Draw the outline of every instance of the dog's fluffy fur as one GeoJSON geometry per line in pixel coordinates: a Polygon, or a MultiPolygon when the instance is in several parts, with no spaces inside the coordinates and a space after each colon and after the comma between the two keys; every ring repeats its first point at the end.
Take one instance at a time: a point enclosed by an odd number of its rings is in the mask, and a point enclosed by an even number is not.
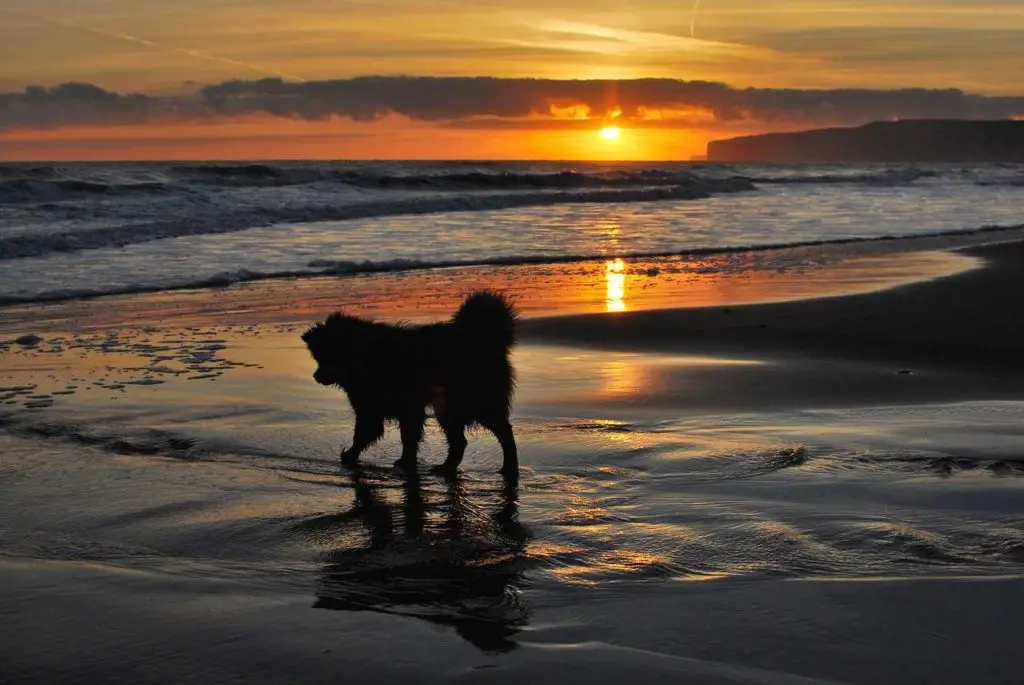
{"type": "Polygon", "coordinates": [[[387,419],[399,422],[403,452],[397,464],[414,466],[428,406],[433,406],[435,416],[448,441],[448,456],[441,469],[452,472],[458,468],[466,446],[465,427],[477,424],[495,433],[503,452],[503,474],[518,474],[517,450],[509,420],[511,402],[515,381],[509,355],[515,341],[517,316],[514,306],[498,292],[482,291],[469,295],[450,321],[420,326],[378,323],[336,312],[301,335],[318,366],[313,378],[322,385],[334,385],[346,391],[356,416],[353,444],[341,453],[342,461],[356,463],[361,452],[382,437],[387,419]]]}

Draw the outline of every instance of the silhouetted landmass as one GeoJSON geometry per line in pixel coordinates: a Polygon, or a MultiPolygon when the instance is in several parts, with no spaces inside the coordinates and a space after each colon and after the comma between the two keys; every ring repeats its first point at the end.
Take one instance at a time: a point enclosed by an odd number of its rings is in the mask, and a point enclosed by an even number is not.
{"type": "Polygon", "coordinates": [[[855,128],[835,128],[748,136],[710,142],[708,146],[708,160],[718,162],[961,162],[1024,162],[1024,121],[905,120],[893,122],[875,122],[855,128]]]}

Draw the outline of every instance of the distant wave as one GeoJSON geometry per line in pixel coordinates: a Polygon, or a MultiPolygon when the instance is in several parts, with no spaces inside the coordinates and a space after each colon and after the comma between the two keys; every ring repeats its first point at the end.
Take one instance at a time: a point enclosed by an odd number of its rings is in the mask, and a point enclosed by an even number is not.
{"type": "Polygon", "coordinates": [[[746,176],[747,180],[757,184],[856,184],[879,185],[905,185],[924,178],[930,178],[938,176],[937,171],[912,168],[897,168],[895,169],[884,169],[876,172],[852,174],[819,174],[764,176],[746,176]]]}
{"type": "Polygon", "coordinates": [[[648,169],[632,171],[622,170],[595,172],[560,171],[547,173],[533,172],[515,172],[449,171],[430,173],[384,173],[362,170],[309,167],[280,167],[264,164],[241,165],[197,165],[172,167],[169,172],[177,178],[190,182],[223,186],[297,185],[326,181],[341,183],[354,187],[390,190],[435,190],[442,191],[574,189],[691,185],[708,180],[691,171],[648,169]]]}
{"type": "Polygon", "coordinates": [[[1024,177],[1020,178],[1013,178],[1000,180],[984,181],[976,181],[976,185],[985,187],[990,186],[1020,187],[1024,188],[1024,177]]]}
{"type": "MultiPolygon", "coordinates": [[[[310,165],[281,166],[261,164],[201,164],[151,168],[135,175],[143,178],[112,178],[92,174],[83,168],[46,166],[0,165],[0,203],[15,204],[67,201],[92,197],[201,192],[205,189],[254,188],[300,186],[313,184],[390,191],[485,192],[516,191],[628,189],[647,187],[693,186],[726,180],[730,172],[728,167],[701,169],[701,173],[678,169],[622,169],[599,171],[514,172],[449,169],[426,173],[398,173],[391,171],[310,165]]],[[[791,173],[776,175],[752,175],[740,177],[752,184],[854,184],[899,185],[938,175],[935,171],[912,168],[896,168],[856,174],[791,173]]]]}
{"type": "Polygon", "coordinates": [[[19,203],[56,202],[70,200],[90,196],[120,196],[134,194],[143,194],[166,193],[174,190],[169,184],[156,182],[123,183],[105,183],[72,179],[52,180],[44,180],[41,173],[40,178],[16,178],[0,181],[0,203],[14,204],[19,203]]]}
{"type": "Polygon", "coordinates": [[[199,217],[40,235],[17,235],[0,239],[0,260],[40,256],[53,253],[122,246],[162,239],[196,235],[230,233],[268,225],[307,222],[330,221],[386,216],[492,210],[532,206],[544,206],[571,203],[611,203],[702,199],[717,193],[747,191],[756,188],[749,181],[734,178],[718,180],[693,180],[687,185],[675,185],[667,187],[531,192],[396,199],[392,198],[338,205],[286,207],[271,206],[220,213],[214,216],[199,217]]]}
{"type": "Polygon", "coordinates": [[[523,172],[448,171],[433,173],[391,173],[310,166],[282,167],[265,164],[207,165],[177,166],[150,175],[160,175],[161,181],[113,182],[91,178],[85,180],[73,177],[73,172],[52,167],[0,167],[0,203],[52,202],[76,199],[93,195],[115,195],[176,192],[188,192],[189,188],[248,188],[298,186],[318,183],[364,189],[399,191],[499,191],[621,189],[652,187],[695,186],[714,180],[688,171],[653,170],[590,172],[562,171],[549,173],[523,172]]]}
{"type": "MultiPolygon", "coordinates": [[[[0,305],[6,305],[84,299],[106,296],[224,287],[240,283],[276,279],[420,271],[467,267],[543,265],[601,261],[608,259],[612,255],[595,253],[571,255],[512,255],[478,259],[454,260],[432,260],[398,259],[375,261],[336,260],[320,259],[309,262],[305,268],[264,272],[246,269],[238,269],[192,280],[97,289],[61,290],[22,296],[0,295],[0,305]]],[[[617,253],[613,257],[625,259],[653,259],[674,257],[773,251],[801,247],[830,246],[962,235],[974,235],[1001,231],[1024,230],[1024,224],[1014,225],[999,225],[919,234],[884,236],[869,238],[850,238],[724,246],[710,246],[661,251],[648,251],[617,253]]]]}
{"type": "Polygon", "coordinates": [[[47,165],[38,166],[28,165],[0,165],[0,179],[47,179],[59,177],[61,172],[58,167],[47,165]]]}
{"type": "MultiPolygon", "coordinates": [[[[385,173],[361,170],[308,167],[281,167],[265,164],[225,165],[205,165],[173,166],[170,171],[175,177],[196,183],[230,186],[263,185],[298,185],[323,181],[339,182],[353,187],[392,190],[434,190],[443,191],[623,188],[638,186],[658,186],[691,185],[719,176],[731,167],[717,166],[712,169],[717,175],[677,169],[653,169],[593,171],[521,172],[446,171],[431,173],[385,173]]],[[[936,171],[914,168],[887,168],[875,172],[852,174],[793,174],[773,176],[745,176],[750,182],[771,184],[792,183],[829,183],[902,184],[939,175],[936,171]]]]}

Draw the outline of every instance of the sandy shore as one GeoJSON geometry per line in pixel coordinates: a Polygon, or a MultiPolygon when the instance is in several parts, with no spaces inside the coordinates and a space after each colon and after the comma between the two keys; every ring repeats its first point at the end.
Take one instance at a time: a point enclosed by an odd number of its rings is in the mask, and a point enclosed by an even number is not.
{"type": "MultiPolygon", "coordinates": [[[[1024,242],[968,246],[918,242],[875,253],[794,251],[772,257],[779,268],[756,271],[764,255],[624,265],[622,273],[596,262],[553,273],[546,267],[253,284],[219,290],[153,294],[0,309],[0,678],[4,683],[273,682],[517,682],[856,683],[1013,683],[1019,681],[1015,628],[1024,605],[1022,334],[1024,242]],[[487,436],[473,435],[462,476],[452,481],[388,468],[399,444],[393,430],[356,470],[340,469],[335,456],[353,421],[341,396],[311,381],[312,366],[296,335],[309,320],[341,303],[386,319],[447,316],[461,290],[482,285],[510,287],[525,311],[514,422],[525,468],[517,485],[495,475],[501,453],[487,436]],[[12,342],[30,332],[42,338],[35,346],[12,342]]],[[[432,429],[421,448],[423,466],[443,459],[443,440],[432,429]]]]}

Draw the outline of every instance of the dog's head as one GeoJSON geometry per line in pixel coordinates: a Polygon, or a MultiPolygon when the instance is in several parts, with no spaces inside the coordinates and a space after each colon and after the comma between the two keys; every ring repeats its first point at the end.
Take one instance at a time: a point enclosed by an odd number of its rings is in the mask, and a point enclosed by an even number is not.
{"type": "Polygon", "coordinates": [[[353,371],[360,364],[367,342],[367,328],[370,324],[355,317],[348,316],[339,312],[331,315],[323,322],[316,324],[305,332],[301,337],[318,366],[312,377],[317,383],[327,386],[333,385],[344,387],[351,380],[353,371]]]}

